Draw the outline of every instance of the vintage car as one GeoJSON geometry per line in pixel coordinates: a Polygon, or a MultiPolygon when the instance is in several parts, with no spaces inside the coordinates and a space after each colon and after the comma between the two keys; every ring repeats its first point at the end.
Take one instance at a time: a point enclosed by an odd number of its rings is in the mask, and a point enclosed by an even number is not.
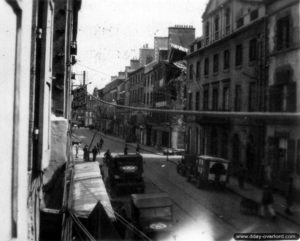
{"type": "Polygon", "coordinates": [[[229,177],[229,173],[230,161],[222,158],[211,156],[205,155],[197,156],[195,161],[191,167],[187,169],[186,177],[188,181],[194,181],[198,188],[205,186],[209,184],[213,184],[220,187],[224,187],[228,181],[229,177]]]}
{"type": "Polygon", "coordinates": [[[144,192],[145,185],[143,178],[143,157],[139,154],[130,154],[128,155],[118,155],[111,158],[108,162],[108,176],[109,182],[111,186],[117,193],[121,191],[127,191],[131,193],[136,192],[144,192]]]}
{"type": "MultiPolygon", "coordinates": [[[[138,229],[149,238],[153,240],[160,240],[168,238],[171,236],[173,225],[173,215],[172,202],[170,198],[167,193],[152,193],[148,194],[131,194],[131,218],[138,229]]],[[[141,237],[135,235],[135,238],[140,240],[141,237]]]]}
{"type": "Polygon", "coordinates": [[[163,154],[166,155],[184,155],[185,151],[185,149],[168,148],[164,148],[163,150],[163,154]]]}
{"type": "Polygon", "coordinates": [[[178,173],[183,176],[186,176],[188,172],[188,170],[195,166],[195,163],[197,156],[196,154],[184,154],[181,159],[177,165],[177,173],[178,173]]]}

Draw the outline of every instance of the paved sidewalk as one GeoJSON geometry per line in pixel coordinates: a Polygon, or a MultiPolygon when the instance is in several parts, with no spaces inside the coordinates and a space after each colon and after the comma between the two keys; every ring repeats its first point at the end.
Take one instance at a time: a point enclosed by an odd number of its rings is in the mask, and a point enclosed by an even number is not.
{"type": "MultiPolygon", "coordinates": [[[[262,189],[254,186],[246,182],[244,189],[240,189],[238,184],[238,180],[234,177],[230,177],[230,180],[227,186],[227,188],[238,195],[242,197],[248,198],[257,202],[260,203],[261,198],[262,194],[262,189]]],[[[300,225],[300,203],[297,203],[292,207],[293,215],[286,215],[285,210],[286,206],[284,197],[274,192],[274,209],[276,210],[277,214],[287,219],[300,225]]],[[[140,149],[151,153],[163,155],[161,151],[159,151],[153,147],[148,146],[140,144],[140,149]]],[[[100,132],[103,137],[119,142],[126,144],[125,141],[121,138],[105,134],[100,132]]],[[[136,149],[136,144],[131,143],[127,143],[129,147],[136,149]]],[[[176,160],[169,159],[170,162],[177,164],[176,160]]]]}

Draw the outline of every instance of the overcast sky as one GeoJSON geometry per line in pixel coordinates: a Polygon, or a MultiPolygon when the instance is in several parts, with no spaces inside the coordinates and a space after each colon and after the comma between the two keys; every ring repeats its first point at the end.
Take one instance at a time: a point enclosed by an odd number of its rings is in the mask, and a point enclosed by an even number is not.
{"type": "MultiPolygon", "coordinates": [[[[83,0],[79,14],[78,45],[78,63],[74,67],[74,72],[80,74],[83,70],[87,70],[87,81],[93,83],[89,85],[89,92],[95,87],[102,88],[110,81],[110,76],[115,75],[120,71],[124,71],[125,67],[132,58],[138,58],[139,48],[148,43],[149,47],[153,48],[154,36],[167,36],[168,32],[168,27],[178,25],[193,25],[196,29],[196,37],[200,36],[202,32],[202,28],[201,17],[208,0],[83,0]]],[[[82,78],[79,74],[77,78],[82,78]]]]}

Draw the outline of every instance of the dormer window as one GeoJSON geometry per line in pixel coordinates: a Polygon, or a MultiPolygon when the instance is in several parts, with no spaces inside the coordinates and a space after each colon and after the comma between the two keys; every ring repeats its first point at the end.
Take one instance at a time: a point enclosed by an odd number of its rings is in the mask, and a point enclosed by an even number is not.
{"type": "Polygon", "coordinates": [[[250,20],[252,21],[258,18],[258,9],[254,10],[250,13],[250,20]]]}
{"type": "Polygon", "coordinates": [[[244,19],[245,18],[241,17],[237,20],[237,24],[236,22],[237,26],[237,28],[238,28],[244,25],[244,19]]]}

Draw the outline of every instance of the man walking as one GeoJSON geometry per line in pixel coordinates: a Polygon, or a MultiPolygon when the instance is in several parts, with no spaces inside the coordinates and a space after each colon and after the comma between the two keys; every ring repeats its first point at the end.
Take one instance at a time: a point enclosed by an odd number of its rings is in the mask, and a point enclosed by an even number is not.
{"type": "Polygon", "coordinates": [[[98,150],[96,146],[94,146],[93,150],[92,148],[93,158],[94,163],[96,161],[96,157],[98,152],[98,150]]]}

